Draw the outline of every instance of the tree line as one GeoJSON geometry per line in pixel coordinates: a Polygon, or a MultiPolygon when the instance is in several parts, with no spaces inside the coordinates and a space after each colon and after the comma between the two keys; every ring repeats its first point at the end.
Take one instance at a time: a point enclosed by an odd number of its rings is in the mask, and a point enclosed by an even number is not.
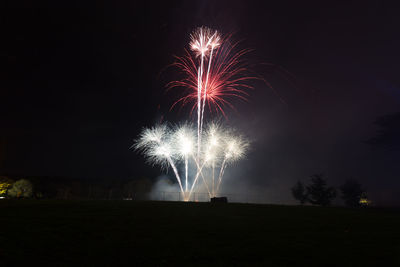
{"type": "MultiPolygon", "coordinates": [[[[332,201],[337,197],[337,192],[336,188],[327,185],[327,183],[322,174],[313,174],[310,178],[309,184],[305,185],[299,180],[291,189],[292,194],[295,199],[302,205],[309,203],[313,205],[327,206],[331,205],[332,201]]],[[[339,187],[339,190],[341,194],[341,197],[347,207],[358,207],[367,205],[371,202],[367,198],[366,192],[363,189],[360,183],[355,180],[347,179],[344,184],[339,187]]]]}
{"type": "MultiPolygon", "coordinates": [[[[151,179],[146,178],[130,179],[74,179],[62,177],[25,177],[21,178],[4,176],[0,176],[0,198],[15,198],[19,199],[24,198],[49,199],[129,199],[146,200],[154,183],[151,179]]],[[[303,205],[307,203],[314,205],[329,206],[337,196],[337,191],[334,187],[328,186],[322,174],[316,174],[311,176],[309,183],[305,184],[299,181],[290,189],[293,196],[299,203],[303,205]]],[[[353,207],[357,207],[369,204],[366,194],[359,183],[354,180],[347,180],[343,185],[339,187],[340,192],[346,206],[353,207]]]]}
{"type": "Polygon", "coordinates": [[[0,176],[0,198],[19,198],[54,199],[146,199],[147,195],[151,190],[153,182],[149,178],[126,179],[108,179],[104,178],[94,179],[77,179],[62,177],[18,177],[0,176]]]}

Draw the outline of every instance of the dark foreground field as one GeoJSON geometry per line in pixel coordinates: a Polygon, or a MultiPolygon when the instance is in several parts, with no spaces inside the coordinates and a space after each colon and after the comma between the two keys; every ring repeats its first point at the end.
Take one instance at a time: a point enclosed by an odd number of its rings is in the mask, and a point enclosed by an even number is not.
{"type": "Polygon", "coordinates": [[[381,266],[400,266],[400,214],[397,210],[327,208],[239,204],[182,203],[172,202],[96,201],[13,201],[1,200],[0,205],[0,266],[32,265],[41,266],[147,266],[182,265],[215,266],[381,266]]]}

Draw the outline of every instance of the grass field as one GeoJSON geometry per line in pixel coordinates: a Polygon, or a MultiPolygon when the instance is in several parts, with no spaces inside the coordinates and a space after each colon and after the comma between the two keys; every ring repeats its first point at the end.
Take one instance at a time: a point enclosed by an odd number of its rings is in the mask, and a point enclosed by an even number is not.
{"type": "Polygon", "coordinates": [[[0,266],[32,265],[41,266],[174,266],[182,265],[199,266],[384,266],[400,266],[400,214],[399,210],[371,209],[357,209],[265,205],[164,202],[104,201],[78,201],[22,200],[16,201],[0,200],[0,266]]]}

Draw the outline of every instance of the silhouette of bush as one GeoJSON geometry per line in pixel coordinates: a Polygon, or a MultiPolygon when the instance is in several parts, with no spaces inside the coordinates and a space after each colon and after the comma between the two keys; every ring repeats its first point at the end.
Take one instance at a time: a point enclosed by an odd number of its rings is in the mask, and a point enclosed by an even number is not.
{"type": "Polygon", "coordinates": [[[8,191],[8,195],[11,197],[18,198],[28,198],[32,197],[33,193],[33,187],[32,183],[28,180],[24,179],[19,179],[21,180],[16,181],[13,185],[8,191]]]}

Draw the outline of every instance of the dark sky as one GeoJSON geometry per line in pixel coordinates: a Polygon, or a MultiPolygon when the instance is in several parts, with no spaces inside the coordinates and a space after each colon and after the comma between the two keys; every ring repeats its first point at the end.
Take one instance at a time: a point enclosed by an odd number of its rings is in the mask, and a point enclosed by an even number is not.
{"type": "Polygon", "coordinates": [[[145,165],[143,158],[129,149],[142,127],[154,125],[163,116],[167,121],[177,122],[187,119],[186,112],[168,111],[174,95],[165,94],[165,84],[174,78],[174,73],[162,71],[168,64],[173,63],[173,54],[182,55],[191,31],[196,27],[206,25],[227,34],[233,32],[243,46],[254,49],[249,60],[281,66],[275,69],[260,67],[257,71],[267,79],[287,103],[282,102],[274,92],[261,83],[250,94],[248,104],[238,104],[237,111],[228,111],[228,123],[238,128],[252,140],[252,148],[247,159],[227,172],[231,180],[226,190],[235,192],[238,188],[264,195],[269,202],[290,202],[289,188],[299,179],[306,181],[311,174],[324,173],[329,183],[338,187],[346,178],[358,179],[366,188],[377,203],[400,204],[400,174],[399,153],[383,150],[374,150],[363,142],[374,136],[378,128],[373,124],[377,117],[400,111],[400,60],[399,7],[378,1],[339,2],[271,1],[120,1],[80,1],[76,3],[55,1],[40,4],[36,1],[9,2],[1,11],[2,35],[1,61],[3,66],[1,71],[0,140],[0,171],[4,174],[88,177],[128,178],[146,176],[156,178],[162,171],[145,165]],[[282,68],[290,72],[290,78],[282,72],[282,68]]]}

